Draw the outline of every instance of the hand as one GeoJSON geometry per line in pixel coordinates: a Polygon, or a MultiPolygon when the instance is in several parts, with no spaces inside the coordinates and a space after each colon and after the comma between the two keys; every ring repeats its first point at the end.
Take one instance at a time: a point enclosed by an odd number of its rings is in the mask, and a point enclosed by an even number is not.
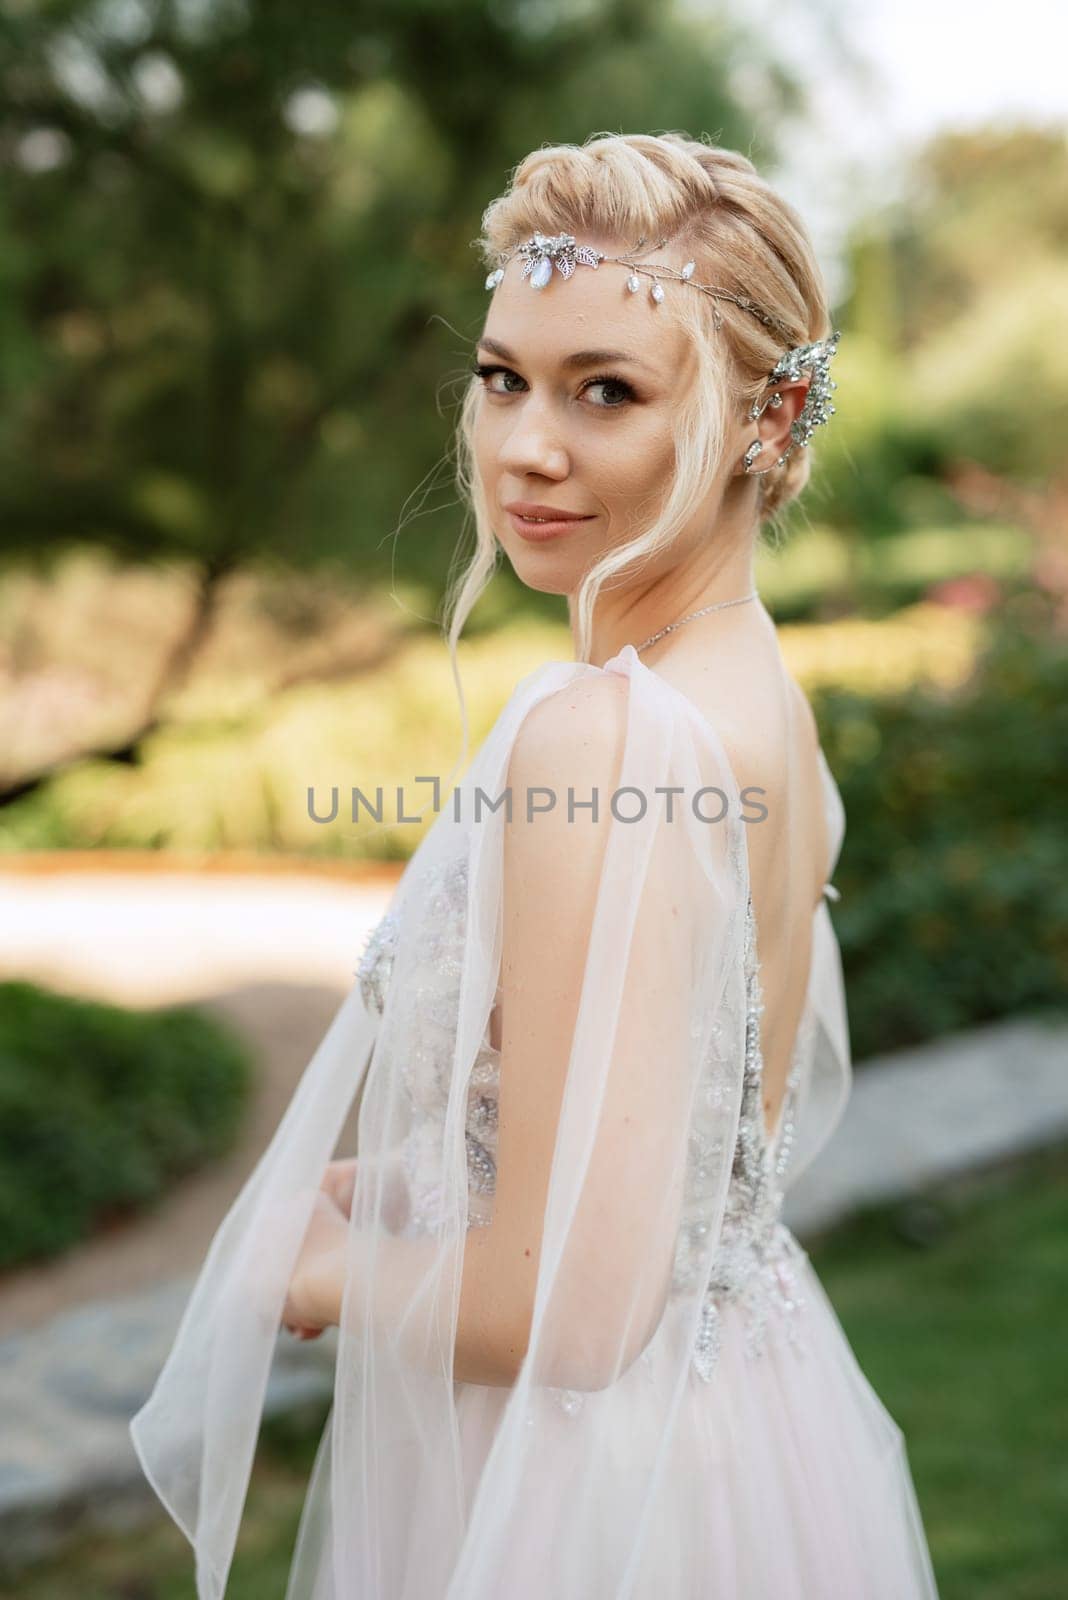
{"type": "MultiPolygon", "coordinates": [[[[404,1228],[410,1212],[409,1180],[406,1173],[403,1157],[398,1158],[395,1154],[386,1159],[385,1171],[386,1175],[380,1213],[382,1221],[389,1232],[398,1232],[404,1228]]],[[[320,1187],[332,1197],[345,1216],[350,1218],[359,1158],[352,1157],[332,1161],[326,1166],[320,1187]]]]}
{"type": "Polygon", "coordinates": [[[292,1274],[281,1320],[287,1330],[302,1339],[315,1339],[336,1320],[336,1310],[331,1307],[332,1296],[327,1287],[332,1275],[341,1273],[349,1227],[348,1217],[329,1194],[320,1189],[317,1193],[300,1252],[292,1274]]]}
{"type": "Polygon", "coordinates": [[[355,1183],[358,1157],[330,1161],[325,1170],[320,1186],[327,1195],[331,1197],[346,1217],[350,1217],[355,1183]]]}
{"type": "MultiPolygon", "coordinates": [[[[324,1171],[320,1186],[324,1194],[331,1199],[346,1218],[350,1217],[356,1175],[357,1157],[330,1161],[324,1171]]],[[[321,1336],[324,1327],[298,1323],[285,1323],[290,1331],[303,1340],[312,1340],[321,1336]]]]}

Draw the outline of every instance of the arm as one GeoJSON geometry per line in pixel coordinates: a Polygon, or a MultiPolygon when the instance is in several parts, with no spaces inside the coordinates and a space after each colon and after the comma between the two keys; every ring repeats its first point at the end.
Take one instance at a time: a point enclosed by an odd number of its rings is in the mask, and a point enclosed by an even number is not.
{"type": "MultiPolygon", "coordinates": [[[[319,1186],[325,1200],[316,1196],[315,1207],[293,1274],[282,1317],[283,1326],[305,1341],[318,1338],[327,1328],[339,1322],[344,1269],[343,1242],[346,1230],[338,1225],[338,1216],[350,1219],[357,1173],[361,1166],[361,1157],[333,1158],[325,1169],[319,1186]]],[[[403,1144],[377,1160],[385,1174],[385,1199],[381,1216],[390,1232],[402,1230],[408,1215],[408,1195],[403,1144]]],[[[361,1167],[365,1173],[371,1163],[364,1157],[361,1167]]]]}
{"type": "MultiPolygon", "coordinates": [[[[511,1387],[526,1347],[522,1331],[515,1328],[510,1309],[502,1303],[497,1241],[491,1238],[492,1228],[477,1228],[470,1231],[465,1244],[461,1302],[454,1353],[453,1381],[496,1387],[511,1387]]],[[[340,1230],[333,1245],[318,1251],[294,1280],[294,1294],[307,1320],[321,1327],[340,1325],[346,1272],[347,1230],[340,1230]]],[[[437,1250],[434,1244],[424,1239],[390,1238],[383,1247],[388,1251],[388,1268],[381,1273],[381,1282],[388,1285],[388,1293],[377,1294],[376,1315],[385,1329],[397,1324],[400,1308],[406,1308],[425,1278],[437,1250]]],[[[365,1311],[361,1299],[361,1277],[353,1273],[348,1290],[350,1298],[349,1316],[359,1325],[365,1311]]]]}
{"type": "MultiPolygon", "coordinates": [[[[338,1305],[341,1265],[324,1291],[331,1315],[344,1314],[345,1331],[372,1327],[403,1361],[425,1373],[440,1369],[450,1340],[456,1379],[509,1386],[529,1359],[528,1379],[541,1388],[604,1389],[636,1361],[660,1325],[674,1283],[676,1247],[688,1179],[689,1138],[711,1022],[740,938],[741,918],[725,914],[738,896],[723,829],[686,821],[684,796],[669,811],[661,785],[698,787],[703,774],[688,738],[653,704],[630,705],[626,680],[612,674],[577,682],[535,704],[517,731],[506,770],[514,804],[499,849],[499,987],[502,1025],[495,1194],[491,1224],[446,1243],[436,1239],[362,1239],[356,1227],[349,1244],[347,1305],[338,1305]],[[556,809],[525,819],[527,786],[556,794],[556,809]],[[597,797],[599,810],[568,810],[568,788],[578,803],[597,797]]],[[[723,1173],[717,1163],[707,1170],[707,1242],[713,1239],[723,1173]]],[[[717,1126],[730,1116],[730,1095],[710,1107],[717,1126]]],[[[729,1048],[727,1073],[735,1072],[742,1052],[729,1048]]]]}
{"type": "MultiPolygon", "coordinates": [[[[538,1382],[592,1389],[609,1382],[639,1355],[659,1322],[667,1294],[688,1086],[687,914],[669,894],[687,846],[681,828],[642,831],[614,818],[609,802],[619,780],[627,722],[626,684],[610,676],[549,697],[530,712],[514,741],[507,777],[513,796],[513,819],[505,828],[502,860],[501,1045],[496,1186],[492,1224],[466,1233],[454,1347],[454,1379],[493,1386],[512,1385],[530,1341],[553,1163],[569,1075],[579,1098],[599,1085],[604,1104],[573,1112],[572,1127],[590,1130],[592,1150],[572,1149],[562,1157],[564,1171],[586,1172],[562,1256],[554,1268],[554,1288],[540,1345],[538,1382]],[[555,810],[526,821],[527,788],[548,788],[558,797],[555,810]],[[598,796],[598,816],[580,808],[568,821],[568,787],[579,802],[598,796]],[[620,929],[633,923],[628,949],[620,950],[620,929]],[[607,860],[613,862],[612,894],[604,886],[607,860]]],[[[378,1244],[374,1320],[385,1334],[402,1309],[417,1304],[440,1247],[426,1240],[387,1238],[378,1244]]],[[[315,1293],[324,1320],[341,1321],[345,1274],[344,1245],[321,1262],[315,1293]]],[[[361,1295],[365,1272],[352,1266],[347,1314],[359,1328],[366,1311],[361,1295]]],[[[425,1327],[412,1341],[417,1361],[425,1327]]],[[[650,812],[664,802],[650,792],[650,812]]]]}
{"type": "MultiPolygon", "coordinates": [[[[552,1288],[539,1336],[539,1381],[578,1389],[604,1387],[635,1361],[656,1329],[666,1301],[677,1216],[689,1079],[689,906],[672,893],[692,873],[683,829],[618,821],[609,804],[621,777],[628,726],[628,690],[624,679],[611,675],[577,684],[541,703],[519,731],[509,773],[515,807],[504,849],[502,986],[503,1032],[499,1109],[498,1175],[493,1231],[494,1269],[509,1348],[525,1352],[530,1339],[551,1182],[563,1207],[568,1172],[584,1174],[573,1207],[556,1230],[562,1251],[550,1264],[552,1288]],[[557,808],[527,823],[524,804],[527,785],[553,790],[557,808]],[[568,786],[578,803],[598,796],[598,812],[580,808],[568,819],[568,786]],[[561,1115],[567,1095],[573,1097],[569,1136],[561,1149],[561,1115]]],[[[650,818],[665,802],[651,790],[656,761],[642,761],[650,818]]],[[[621,796],[620,817],[635,815],[637,796],[621,796]]]]}

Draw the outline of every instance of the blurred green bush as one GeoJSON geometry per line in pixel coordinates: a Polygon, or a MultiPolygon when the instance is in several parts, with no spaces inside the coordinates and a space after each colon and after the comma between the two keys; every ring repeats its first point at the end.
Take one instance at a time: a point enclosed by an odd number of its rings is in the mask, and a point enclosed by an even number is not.
{"type": "Polygon", "coordinates": [[[139,1208],[158,1198],[175,1178],[226,1152],[234,1140],[251,1086],[251,1061],[243,1042],[221,1023],[189,1007],[172,1007],[152,1013],[131,1012],[102,1003],[50,993],[26,981],[0,983],[0,1269],[60,1253],[129,1209],[139,1208]]]}
{"type": "Polygon", "coordinates": [[[1063,822],[1068,814],[1068,640],[1052,626],[1043,598],[1033,593],[990,614],[985,640],[967,684],[950,693],[936,685],[873,697],[850,690],[824,688],[811,694],[825,749],[846,807],[846,833],[835,883],[842,893],[832,912],[842,949],[854,1053],[859,1058],[1024,1010],[1037,1013],[1068,1008],[1068,850],[1063,822]]]}

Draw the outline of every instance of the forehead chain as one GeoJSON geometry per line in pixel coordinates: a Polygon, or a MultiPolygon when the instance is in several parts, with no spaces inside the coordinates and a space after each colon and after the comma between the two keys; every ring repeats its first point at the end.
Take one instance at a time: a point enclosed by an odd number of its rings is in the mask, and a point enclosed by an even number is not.
{"type": "MultiPolygon", "coordinates": [[[[671,242],[666,235],[650,246],[643,235],[632,250],[615,256],[578,243],[568,232],[550,236],[537,232],[508,251],[496,253],[498,264],[485,279],[486,290],[494,290],[503,279],[508,262],[518,256],[524,260],[523,277],[536,292],[547,288],[555,272],[568,281],[579,266],[597,269],[604,261],[628,267],[626,290],[633,295],[640,290],[643,277],[651,280],[649,299],[654,307],[663,303],[665,295],[662,279],[682,283],[715,299],[728,300],[778,334],[787,346],[766,381],[768,387],[787,378],[797,381],[805,370],[812,374],[804,405],[791,425],[792,442],[773,465],[781,465],[795,445],[806,446],[815,428],[836,411],[829,394],[838,386],[829,376],[829,363],[837,351],[841,334],[837,329],[826,339],[793,346],[784,324],[750,298],[716,286],[694,282],[695,261],[687,261],[680,270],[663,263],[644,265],[641,259],[671,242]]],[[[748,416],[756,421],[769,402],[754,401],[748,416]]],[[[722,314],[714,307],[713,314],[716,329],[722,328],[722,314]]]]}
{"type": "MultiPolygon", "coordinates": [[[[679,270],[663,263],[652,266],[642,265],[642,258],[670,243],[668,235],[648,245],[643,235],[633,249],[620,255],[611,255],[577,243],[573,235],[563,233],[553,236],[535,232],[525,241],[498,256],[498,266],[486,278],[486,289],[494,289],[503,278],[506,265],[516,255],[525,261],[523,275],[535,290],[547,287],[555,270],[565,280],[571,277],[578,265],[596,268],[603,262],[617,263],[632,268],[626,287],[631,294],[639,292],[642,276],[651,279],[650,298],[655,305],[664,301],[664,291],[660,280],[665,278],[683,282],[713,297],[730,300],[785,338],[788,334],[783,324],[749,298],[724,289],[693,282],[695,262],[689,261],[679,270]]],[[[721,318],[716,312],[716,325],[721,326],[721,318]]]]}

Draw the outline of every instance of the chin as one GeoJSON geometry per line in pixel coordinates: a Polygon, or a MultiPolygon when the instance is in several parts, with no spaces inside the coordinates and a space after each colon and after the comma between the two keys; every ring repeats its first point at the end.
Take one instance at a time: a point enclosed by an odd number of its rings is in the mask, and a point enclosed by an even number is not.
{"type": "Polygon", "coordinates": [[[548,565],[540,566],[535,562],[520,560],[511,562],[515,575],[526,588],[541,593],[563,596],[572,593],[577,586],[577,580],[570,571],[561,570],[551,570],[548,565]]]}
{"type": "Polygon", "coordinates": [[[517,551],[501,545],[516,578],[527,588],[537,592],[563,596],[573,592],[582,575],[576,575],[571,563],[545,554],[539,560],[537,552],[524,547],[517,551]]]}

